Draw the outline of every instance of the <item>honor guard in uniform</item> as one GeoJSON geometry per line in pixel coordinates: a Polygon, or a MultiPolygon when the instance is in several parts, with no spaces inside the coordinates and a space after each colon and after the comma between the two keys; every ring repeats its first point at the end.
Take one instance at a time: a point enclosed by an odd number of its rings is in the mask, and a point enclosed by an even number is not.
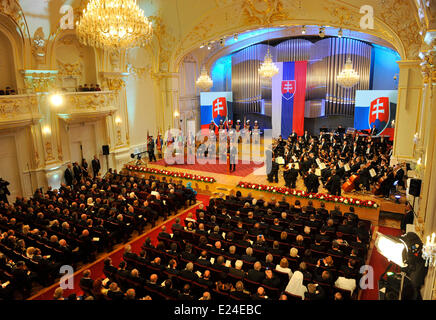
{"type": "Polygon", "coordinates": [[[219,128],[218,126],[219,131],[224,130],[225,130],[225,126],[223,120],[220,120],[219,128]]]}
{"type": "Polygon", "coordinates": [[[251,131],[250,120],[247,120],[244,126],[244,128],[246,131],[251,133],[251,131]]]}
{"type": "Polygon", "coordinates": [[[215,129],[215,125],[213,121],[212,121],[209,126],[209,131],[213,131],[214,133],[215,129]]]}
{"type": "Polygon", "coordinates": [[[236,123],[235,128],[238,133],[241,129],[241,124],[240,120],[237,120],[236,123]]]}
{"type": "Polygon", "coordinates": [[[255,138],[255,142],[258,143],[259,143],[260,133],[260,128],[258,124],[258,121],[256,120],[253,127],[253,131],[251,132],[256,133],[252,136],[255,138]]]}

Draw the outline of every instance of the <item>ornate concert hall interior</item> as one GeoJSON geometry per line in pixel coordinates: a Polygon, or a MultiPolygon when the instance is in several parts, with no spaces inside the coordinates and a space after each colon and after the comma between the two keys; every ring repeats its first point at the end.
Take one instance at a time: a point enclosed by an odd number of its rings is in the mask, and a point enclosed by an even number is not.
{"type": "Polygon", "coordinates": [[[361,300],[436,299],[436,115],[436,2],[421,0],[0,0],[0,300],[263,300],[361,300]]]}

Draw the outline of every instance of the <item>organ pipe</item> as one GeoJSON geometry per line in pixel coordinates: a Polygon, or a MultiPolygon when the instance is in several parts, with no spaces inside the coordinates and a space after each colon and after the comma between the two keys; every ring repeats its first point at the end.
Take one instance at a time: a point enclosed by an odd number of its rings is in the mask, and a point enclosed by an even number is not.
{"type": "MultiPolygon", "coordinates": [[[[308,60],[306,99],[308,101],[317,101],[317,106],[325,99],[325,115],[345,115],[352,116],[354,112],[355,94],[356,90],[368,90],[370,73],[372,48],[370,44],[358,40],[347,38],[332,38],[324,38],[314,43],[304,39],[296,39],[286,40],[274,47],[270,46],[270,50],[274,61],[280,62],[308,60]],[[359,73],[360,77],[359,83],[354,88],[343,88],[337,84],[336,77],[342,70],[348,57],[352,60],[354,69],[359,73]]],[[[260,78],[258,71],[266,53],[268,46],[264,44],[257,44],[244,49],[232,55],[232,87],[234,103],[234,111],[241,116],[245,113],[254,112],[261,113],[262,99],[267,103],[271,103],[271,81],[260,78]]]]}

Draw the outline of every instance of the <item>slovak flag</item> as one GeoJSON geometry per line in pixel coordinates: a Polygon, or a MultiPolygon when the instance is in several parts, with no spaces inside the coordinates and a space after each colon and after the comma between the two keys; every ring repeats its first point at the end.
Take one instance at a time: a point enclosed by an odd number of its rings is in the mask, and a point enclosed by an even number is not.
{"type": "Polygon", "coordinates": [[[369,115],[369,127],[372,128],[374,124],[378,132],[383,132],[389,124],[390,116],[390,112],[389,97],[381,97],[376,99],[371,102],[370,106],[369,115]]]}
{"type": "Polygon", "coordinates": [[[294,131],[299,135],[303,135],[304,131],[304,118],[305,106],[306,84],[307,61],[296,61],[294,62],[278,62],[276,65],[280,72],[272,78],[272,132],[275,137],[281,134],[285,140],[294,131]]]}
{"type": "Polygon", "coordinates": [[[227,125],[227,122],[233,118],[232,115],[233,111],[232,106],[232,92],[200,92],[200,99],[201,113],[200,111],[201,120],[200,118],[201,129],[209,129],[210,124],[213,123],[217,128],[222,120],[224,125],[227,125]]]}
{"type": "Polygon", "coordinates": [[[226,98],[224,97],[219,97],[213,101],[212,108],[212,114],[214,122],[216,126],[220,126],[221,120],[225,126],[226,125],[227,117],[227,107],[226,98]]]}
{"type": "Polygon", "coordinates": [[[394,135],[394,130],[392,120],[394,120],[396,115],[397,99],[397,90],[356,90],[355,107],[354,128],[358,130],[370,130],[374,125],[377,130],[377,135],[389,135],[392,139],[394,135]]]}
{"type": "Polygon", "coordinates": [[[289,100],[294,97],[294,96],[296,89],[296,81],[294,80],[285,80],[283,81],[282,82],[282,87],[281,85],[282,91],[282,95],[284,99],[289,100]]]}

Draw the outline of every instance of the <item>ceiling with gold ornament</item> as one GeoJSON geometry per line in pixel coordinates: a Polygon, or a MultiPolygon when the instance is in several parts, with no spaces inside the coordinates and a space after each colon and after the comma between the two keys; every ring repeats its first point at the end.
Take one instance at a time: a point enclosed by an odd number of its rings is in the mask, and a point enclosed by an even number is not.
{"type": "Polygon", "coordinates": [[[158,58],[159,67],[171,72],[177,71],[178,65],[182,60],[184,56],[208,41],[217,41],[222,37],[263,27],[269,27],[307,25],[327,26],[362,32],[382,39],[390,43],[399,53],[403,59],[417,59],[422,40],[419,32],[422,28],[418,15],[418,10],[413,0],[287,0],[185,0],[181,1],[173,0],[166,1],[150,0],[143,0],[138,2],[148,15],[147,7],[160,19],[154,18],[159,34],[155,40],[159,43],[158,58]],[[372,6],[374,14],[374,29],[362,30],[360,26],[361,17],[360,8],[366,5],[372,6]]]}

